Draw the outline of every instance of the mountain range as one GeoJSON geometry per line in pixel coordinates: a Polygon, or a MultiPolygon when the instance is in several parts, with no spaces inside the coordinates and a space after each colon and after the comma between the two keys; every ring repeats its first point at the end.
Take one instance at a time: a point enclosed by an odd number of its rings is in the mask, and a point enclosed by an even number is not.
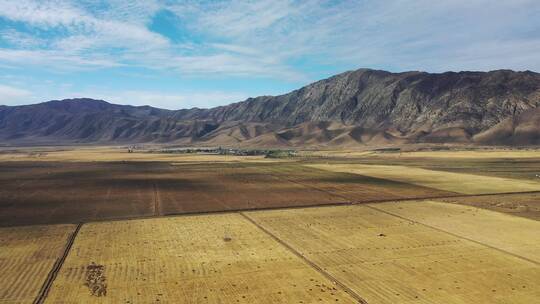
{"type": "Polygon", "coordinates": [[[85,98],[49,101],[40,104],[17,106],[0,106],[0,144],[9,145],[72,144],[113,144],[162,143],[191,146],[286,147],[352,147],[366,145],[395,145],[411,143],[456,143],[486,145],[540,145],[540,74],[530,71],[518,72],[507,70],[484,72],[454,72],[438,73],[414,72],[392,73],[378,70],[361,69],[342,73],[279,96],[262,96],[224,106],[207,109],[166,110],[147,106],[132,106],[112,104],[105,101],[85,98]]]}

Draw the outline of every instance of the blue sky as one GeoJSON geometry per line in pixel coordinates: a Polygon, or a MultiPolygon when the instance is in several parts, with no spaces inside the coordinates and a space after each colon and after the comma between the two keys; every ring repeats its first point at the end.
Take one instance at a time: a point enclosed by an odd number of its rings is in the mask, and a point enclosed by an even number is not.
{"type": "Polygon", "coordinates": [[[208,1],[94,0],[62,1],[0,0],[0,104],[13,105],[76,97],[98,98],[117,103],[139,105],[147,104],[172,109],[195,107],[210,107],[240,101],[251,96],[282,94],[314,81],[348,70],[364,67],[396,71],[419,70],[433,72],[468,70],[514,69],[540,71],[540,0],[495,1],[491,0],[386,0],[330,1],[314,0],[208,1]]]}

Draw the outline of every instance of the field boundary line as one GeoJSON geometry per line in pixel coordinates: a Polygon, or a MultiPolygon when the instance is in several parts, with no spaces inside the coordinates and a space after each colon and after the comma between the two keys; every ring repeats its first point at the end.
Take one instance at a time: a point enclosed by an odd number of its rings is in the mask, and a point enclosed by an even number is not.
{"type": "MultiPolygon", "coordinates": [[[[346,203],[353,205],[356,204],[372,203],[393,201],[396,200],[418,200],[422,199],[445,198],[451,198],[461,196],[470,196],[476,194],[467,194],[449,191],[445,191],[450,194],[448,195],[442,194],[434,196],[405,197],[401,198],[389,199],[376,199],[364,201],[360,201],[356,199],[349,197],[345,194],[340,194],[330,190],[327,190],[301,182],[289,179],[285,177],[280,177],[270,172],[266,172],[270,175],[278,179],[293,183],[309,188],[323,192],[333,196],[339,197],[346,200],[346,203]]],[[[378,179],[390,181],[414,186],[418,186],[430,189],[437,191],[444,191],[439,189],[414,184],[410,183],[401,182],[389,179],[377,178],[378,179]]],[[[369,178],[375,178],[367,175],[356,174],[357,175],[369,178]]],[[[530,191],[533,193],[540,192],[540,191],[530,191]]],[[[300,165],[304,167],[311,168],[304,165],[300,165]]],[[[325,170],[328,172],[332,172],[334,171],[325,170]]],[[[491,193],[487,195],[493,195],[491,193]]],[[[504,192],[499,194],[505,194],[504,192]]]]}
{"type": "MultiPolygon", "coordinates": [[[[540,191],[526,191],[524,192],[495,193],[475,194],[459,194],[447,196],[436,196],[414,197],[387,199],[377,199],[362,201],[350,201],[326,203],[317,203],[305,205],[281,206],[254,208],[243,208],[224,210],[202,211],[173,212],[163,213],[158,216],[154,215],[147,215],[105,218],[101,219],[88,219],[81,222],[63,222],[31,224],[15,225],[10,225],[0,226],[0,228],[33,226],[86,223],[94,223],[120,221],[149,219],[167,217],[206,215],[213,214],[234,213],[256,211],[265,211],[278,210],[297,209],[312,208],[331,207],[373,204],[391,202],[424,201],[427,200],[448,199],[457,198],[469,198],[497,195],[510,195],[531,194],[540,193],[540,191]]],[[[478,207],[476,208],[485,209],[478,207]]]]}
{"type": "Polygon", "coordinates": [[[33,302],[33,304],[42,304],[45,300],[52,286],[52,285],[65,261],[80,230],[83,224],[84,223],[79,223],[76,227],[71,235],[67,239],[66,245],[61,256],[57,259],[47,277],[47,278],[42,286],[38,295],[33,302]]]}
{"type": "Polygon", "coordinates": [[[162,215],[160,201],[159,195],[159,191],[156,183],[154,182],[153,181],[153,185],[154,203],[154,216],[157,217],[161,216],[162,215]]]}
{"type": "Polygon", "coordinates": [[[411,222],[422,225],[440,232],[445,233],[458,238],[475,243],[482,246],[501,252],[537,265],[540,265],[540,262],[536,261],[508,251],[470,238],[439,228],[402,216],[388,211],[377,208],[366,203],[366,207],[367,207],[373,210],[393,216],[411,222]]]}
{"type": "Polygon", "coordinates": [[[354,203],[352,199],[341,194],[340,194],[311,185],[307,184],[297,181],[289,179],[285,177],[281,177],[277,175],[273,172],[270,170],[272,169],[268,170],[257,168],[256,169],[256,170],[265,172],[267,174],[275,178],[276,179],[284,181],[289,182],[308,188],[328,194],[332,196],[338,197],[347,201],[344,203],[350,203],[348,204],[354,203]]]}
{"type": "Polygon", "coordinates": [[[332,275],[310,260],[291,246],[254,220],[243,212],[239,212],[239,214],[263,232],[268,235],[273,239],[292,253],[298,257],[311,267],[342,289],[359,303],[364,304],[368,304],[368,302],[364,299],[357,293],[332,275]]]}

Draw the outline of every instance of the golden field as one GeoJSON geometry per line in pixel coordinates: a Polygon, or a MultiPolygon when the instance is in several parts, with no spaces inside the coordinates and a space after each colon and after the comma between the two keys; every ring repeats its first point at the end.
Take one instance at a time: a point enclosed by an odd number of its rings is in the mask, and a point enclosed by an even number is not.
{"type": "Polygon", "coordinates": [[[536,303],[540,297],[540,178],[540,158],[537,151],[455,151],[384,153],[371,151],[357,152],[306,152],[289,159],[201,154],[131,153],[120,147],[3,149],[0,153],[0,225],[0,257],[0,303],[305,303],[390,303],[499,304],[536,303]],[[63,225],[24,226],[59,223],[63,225]]]}
{"type": "MultiPolygon", "coordinates": [[[[360,295],[369,303],[534,303],[540,296],[540,268],[538,264],[488,246],[439,230],[379,211],[367,206],[340,206],[290,210],[260,211],[247,213],[249,217],[360,295]]],[[[393,206],[406,208],[407,203],[393,203],[393,206]]],[[[444,213],[433,212],[434,216],[447,217],[444,213]]],[[[514,234],[508,234],[502,238],[520,237],[514,234]]],[[[480,213],[476,220],[481,221],[485,218],[480,213]]],[[[527,240],[528,234],[523,236],[523,240],[527,240]]],[[[504,227],[505,221],[499,223],[504,227]]]]}
{"type": "Polygon", "coordinates": [[[487,149],[483,150],[459,150],[437,151],[408,151],[400,153],[377,153],[376,155],[388,158],[392,157],[403,158],[432,158],[455,159],[498,159],[511,157],[512,158],[540,158],[540,150],[536,149],[517,150],[515,149],[487,149]]]}
{"type": "Polygon", "coordinates": [[[52,161],[81,162],[92,162],[96,161],[111,162],[127,161],[132,162],[162,162],[181,163],[186,162],[190,163],[221,162],[273,162],[284,161],[279,159],[269,159],[262,156],[241,156],[227,155],[205,154],[189,154],[148,152],[144,151],[136,151],[132,153],[127,153],[128,148],[114,147],[109,147],[77,148],[69,147],[64,149],[40,148],[22,148],[14,150],[9,150],[1,151],[0,156],[0,162],[13,161],[37,161],[41,162],[52,161]]]}
{"type": "Polygon", "coordinates": [[[387,152],[363,150],[338,150],[316,151],[307,151],[303,153],[307,156],[330,157],[350,158],[367,157],[374,157],[391,159],[402,158],[418,158],[422,159],[429,158],[456,159],[498,159],[511,157],[512,158],[540,158],[540,149],[525,149],[521,150],[515,149],[488,149],[466,150],[461,150],[458,148],[454,148],[450,150],[434,151],[416,151],[412,150],[408,151],[387,152]]]}
{"type": "Polygon", "coordinates": [[[463,194],[509,193],[514,192],[540,191],[540,181],[533,181],[490,176],[430,170],[421,168],[393,165],[389,166],[385,165],[368,165],[362,164],[351,163],[347,164],[311,164],[306,166],[335,172],[350,173],[392,180],[463,194]]]}
{"type": "Polygon", "coordinates": [[[540,192],[536,192],[534,193],[525,193],[503,194],[505,195],[498,194],[475,196],[469,196],[438,199],[438,201],[458,204],[481,208],[523,217],[535,220],[540,220],[540,192]]]}
{"type": "Polygon", "coordinates": [[[75,229],[75,225],[51,225],[47,226],[35,226],[4,228],[0,228],[0,303],[33,303],[38,296],[42,287],[55,263],[60,259],[65,248],[68,238],[75,229]]]}
{"type": "Polygon", "coordinates": [[[46,303],[335,303],[355,303],[353,299],[333,283],[244,218],[238,214],[216,215],[108,222],[87,224],[83,226],[47,298],[46,303]],[[101,277],[106,277],[100,288],[106,287],[106,295],[92,295],[90,288],[96,284],[88,282],[88,267],[94,265],[101,267],[101,277]]]}
{"type": "Polygon", "coordinates": [[[392,203],[392,202],[371,205],[375,208],[439,229],[485,244],[528,259],[540,264],[540,222],[497,212],[466,206],[430,201],[414,201],[412,202],[392,203]]]}

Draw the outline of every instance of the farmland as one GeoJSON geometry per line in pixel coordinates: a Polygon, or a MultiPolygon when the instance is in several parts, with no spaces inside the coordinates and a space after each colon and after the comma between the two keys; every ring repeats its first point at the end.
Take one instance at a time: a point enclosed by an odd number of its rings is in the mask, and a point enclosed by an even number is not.
{"type": "MultiPolygon", "coordinates": [[[[451,235],[442,229],[434,229],[403,217],[398,217],[379,211],[379,204],[373,204],[377,209],[366,206],[327,207],[281,211],[250,212],[248,216],[279,238],[359,294],[369,303],[531,303],[540,295],[536,287],[540,282],[540,268],[537,262],[502,252],[498,249],[479,243],[486,240],[479,236],[479,242],[474,242],[460,236],[463,230],[451,235]]],[[[525,234],[519,240],[522,248],[519,253],[532,252],[538,248],[538,240],[530,239],[531,235],[525,234]]],[[[409,203],[387,203],[391,207],[406,210],[409,203]]],[[[498,240],[502,243],[513,239],[516,235],[509,232],[498,240]]],[[[434,211],[433,222],[445,218],[447,214],[434,211]]],[[[523,227],[530,233],[538,231],[537,227],[523,227]]],[[[487,217],[480,213],[475,220],[481,222],[487,217]]]]}
{"type": "Polygon", "coordinates": [[[365,151],[303,151],[296,157],[276,159],[205,154],[163,154],[138,151],[131,153],[116,147],[70,148],[43,148],[4,149],[0,154],[0,257],[0,303],[450,303],[534,303],[540,296],[540,240],[538,236],[540,213],[539,153],[534,151],[457,151],[385,153],[365,151]]]}
{"type": "MultiPolygon", "coordinates": [[[[0,162],[0,197],[0,226],[39,224],[74,223],[89,221],[191,213],[318,205],[376,201],[393,199],[452,196],[453,192],[392,180],[354,174],[330,172],[290,162],[253,162],[249,159],[245,161],[217,162],[193,162],[191,158],[187,162],[109,161],[88,162],[84,161],[41,161],[37,162],[21,161],[0,162]]],[[[209,156],[200,156],[204,161],[209,156]]]]}
{"type": "Polygon", "coordinates": [[[442,198],[440,201],[465,205],[482,208],[532,219],[540,220],[540,192],[536,192],[534,193],[527,193],[505,194],[503,195],[497,194],[469,197],[442,198]]]}
{"type": "Polygon", "coordinates": [[[466,194],[510,193],[517,192],[540,191],[540,181],[536,180],[532,181],[527,180],[488,176],[465,173],[446,172],[413,167],[401,166],[353,164],[333,164],[331,165],[309,165],[315,168],[338,172],[353,173],[375,177],[375,178],[388,179],[457,193],[466,194]],[[407,171],[407,175],[402,173],[407,171]]]}
{"type": "Polygon", "coordinates": [[[511,216],[497,212],[453,204],[446,204],[434,201],[413,202],[413,201],[399,204],[387,203],[378,204],[374,207],[389,213],[406,218],[419,223],[471,239],[527,259],[540,263],[540,222],[511,216]],[[441,218],[441,214],[446,215],[441,218]]]}
{"type": "Polygon", "coordinates": [[[75,229],[75,225],[52,225],[48,226],[33,226],[10,228],[0,228],[0,269],[3,269],[0,273],[0,303],[33,303],[34,299],[40,296],[42,287],[49,278],[49,274],[61,257],[65,249],[66,243],[68,239],[75,229]]]}
{"type": "Polygon", "coordinates": [[[329,280],[238,214],[227,214],[127,221],[90,224],[83,226],[72,249],[49,294],[46,303],[73,303],[77,302],[122,303],[315,303],[355,303],[354,299],[329,280]],[[87,272],[92,263],[101,267],[104,280],[100,283],[104,293],[98,296],[90,291],[87,272]]]}

